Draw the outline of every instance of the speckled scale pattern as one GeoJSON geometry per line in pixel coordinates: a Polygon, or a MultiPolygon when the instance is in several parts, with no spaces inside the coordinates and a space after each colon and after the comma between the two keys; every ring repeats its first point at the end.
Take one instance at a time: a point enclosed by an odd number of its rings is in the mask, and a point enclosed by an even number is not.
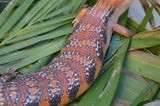
{"type": "Polygon", "coordinates": [[[87,14],[79,23],[75,28],[73,32],[69,38],[65,46],[61,51],[57,58],[56,58],[49,64],[36,72],[20,78],[14,80],[10,82],[0,83],[0,105],[8,105],[31,106],[29,105],[40,106],[50,105],[54,106],[63,105],[73,100],[83,93],[93,82],[96,78],[100,70],[104,56],[105,52],[105,47],[107,39],[106,31],[106,27],[101,19],[91,15],[92,14],[87,14]]]}

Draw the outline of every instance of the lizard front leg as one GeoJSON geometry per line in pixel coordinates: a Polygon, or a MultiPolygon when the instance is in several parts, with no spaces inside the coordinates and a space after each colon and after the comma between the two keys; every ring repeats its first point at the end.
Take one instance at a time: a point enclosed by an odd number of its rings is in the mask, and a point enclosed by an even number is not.
{"type": "Polygon", "coordinates": [[[73,27],[74,27],[78,24],[82,17],[84,17],[90,9],[91,8],[85,8],[81,9],[81,10],[76,17],[72,22],[74,24],[73,27]]]}

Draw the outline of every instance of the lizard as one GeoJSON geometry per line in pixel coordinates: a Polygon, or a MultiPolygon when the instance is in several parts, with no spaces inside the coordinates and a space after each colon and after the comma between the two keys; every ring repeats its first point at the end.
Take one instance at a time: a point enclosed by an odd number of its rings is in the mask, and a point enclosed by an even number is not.
{"type": "Polygon", "coordinates": [[[16,75],[16,68],[9,70],[8,69],[8,73],[2,75],[0,81],[0,105],[25,106],[33,105],[36,106],[62,106],[67,104],[72,101],[78,97],[82,94],[90,87],[97,77],[101,68],[104,57],[107,50],[109,46],[113,31],[118,32],[127,37],[132,37],[135,33],[129,30],[122,26],[117,24],[118,19],[121,15],[129,6],[134,0],[98,0],[96,4],[91,8],[85,8],[81,10],[73,22],[74,24],[74,29],[67,41],[64,47],[56,58],[47,65],[39,70],[35,72],[19,78],[9,81],[13,77],[16,75]]]}

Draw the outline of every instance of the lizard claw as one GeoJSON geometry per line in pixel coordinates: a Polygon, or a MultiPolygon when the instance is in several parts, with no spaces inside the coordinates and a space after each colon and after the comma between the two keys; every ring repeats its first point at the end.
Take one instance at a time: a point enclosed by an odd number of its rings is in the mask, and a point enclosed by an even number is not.
{"type": "Polygon", "coordinates": [[[76,17],[72,22],[74,28],[77,24],[78,24],[80,20],[76,17]]]}
{"type": "Polygon", "coordinates": [[[0,78],[0,83],[4,83],[8,81],[16,76],[18,72],[17,71],[16,72],[17,68],[12,68],[11,70],[7,69],[7,72],[3,74],[0,78]]]}
{"type": "Polygon", "coordinates": [[[15,77],[16,76],[18,72],[16,70],[19,68],[14,68],[16,67],[12,68],[11,70],[7,69],[7,73],[9,73],[13,75],[15,77]]]}

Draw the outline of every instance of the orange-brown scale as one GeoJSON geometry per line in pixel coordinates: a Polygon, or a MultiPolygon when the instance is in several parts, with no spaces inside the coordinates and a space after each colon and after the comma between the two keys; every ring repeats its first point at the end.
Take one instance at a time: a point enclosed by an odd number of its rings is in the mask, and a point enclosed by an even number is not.
{"type": "MultiPolygon", "coordinates": [[[[66,63],[66,65],[68,65],[73,68],[70,69],[73,69],[69,72],[75,71],[74,72],[73,74],[77,74],[77,78],[79,78],[80,80],[80,82],[76,82],[79,83],[80,83],[82,78],[83,79],[85,79],[85,72],[81,71],[82,69],[83,71],[83,67],[82,67],[80,63],[79,65],[79,62],[69,59],[65,58],[56,58],[55,61],[61,61],[62,63],[66,63]]],[[[75,88],[73,92],[71,91],[67,93],[70,93],[68,94],[73,96],[70,96],[71,101],[72,100],[76,97],[76,94],[79,88],[78,84],[77,86],[73,87],[74,88],[75,88]]],[[[72,78],[73,75],[69,75],[71,73],[65,73],[68,74],[68,76],[71,76],[71,78],[72,79],[73,78],[74,80],[75,81],[74,77],[73,76],[72,78]]]]}
{"type": "Polygon", "coordinates": [[[98,33],[91,31],[86,30],[84,31],[80,31],[75,34],[71,35],[68,40],[68,41],[74,38],[88,39],[93,39],[94,38],[98,40],[101,44],[101,45],[105,45],[105,43],[102,39],[98,33]]]}
{"type": "Polygon", "coordinates": [[[99,18],[94,16],[93,18],[93,15],[89,14],[87,15],[83,18],[82,18],[80,22],[84,23],[82,24],[86,24],[86,23],[96,27],[100,27],[100,28],[104,27],[104,25],[103,21],[99,18]]]}
{"type": "Polygon", "coordinates": [[[44,102],[47,104],[50,104],[45,101],[49,101],[49,96],[48,98],[49,91],[48,93],[49,86],[48,88],[49,82],[49,81],[41,77],[35,73],[29,75],[33,75],[36,79],[40,80],[40,82],[36,83],[32,81],[29,81],[31,84],[28,85],[33,85],[29,87],[29,90],[32,91],[32,94],[33,95],[32,98],[33,100],[35,96],[36,98],[36,94],[39,92],[41,92],[41,95],[44,95],[39,98],[39,102],[41,105],[43,101],[44,102]],[[38,88],[40,88],[40,91],[38,91],[38,88]],[[35,90],[36,91],[37,92],[34,92],[35,90]],[[31,90],[34,90],[34,91],[33,91],[31,90]]]}
{"type": "Polygon", "coordinates": [[[93,60],[94,58],[95,63],[97,63],[101,62],[99,63],[103,62],[98,58],[97,57],[96,59],[97,55],[94,50],[87,46],[82,46],[81,49],[77,48],[78,47],[73,47],[63,48],[61,52],[59,53],[62,53],[66,51],[68,51],[73,52],[71,51],[78,52],[80,54],[82,55],[80,56],[90,56],[93,60]],[[89,51],[91,52],[88,52],[89,51]]]}
{"type": "Polygon", "coordinates": [[[94,50],[88,47],[89,46],[84,46],[80,48],[75,47],[63,48],[61,52],[61,53],[67,51],[73,52],[71,51],[78,52],[81,56],[85,56],[88,57],[89,56],[94,60],[96,68],[96,72],[94,76],[94,81],[97,76],[101,67],[102,62],[98,57],[97,59],[97,55],[94,50]]]}
{"type": "MultiPolygon", "coordinates": [[[[74,70],[78,75],[78,77],[83,78],[85,78],[85,73],[83,71],[79,71],[79,70],[83,70],[83,66],[82,68],[81,64],[79,64],[79,62],[69,59],[65,58],[56,58],[56,61],[60,61],[65,63],[71,67],[73,67],[71,68],[76,70],[74,70]],[[73,64],[73,62],[74,62],[74,63],[73,64]]],[[[73,75],[69,75],[70,73],[67,74],[70,76],[71,76],[73,75]]],[[[68,70],[71,71],[73,70],[68,70]]]]}
{"type": "MultiPolygon", "coordinates": [[[[52,71],[54,70],[54,73],[58,76],[56,77],[60,77],[58,78],[62,80],[60,81],[64,83],[61,83],[62,87],[61,85],[62,90],[61,91],[63,92],[60,92],[64,95],[61,96],[61,102],[63,103],[69,102],[70,101],[69,96],[66,91],[67,87],[68,88],[66,76],[64,72],[62,72],[56,68],[47,66],[43,68],[43,70],[47,70],[52,71]],[[62,102],[62,101],[63,101],[64,102],[62,102]]],[[[52,83],[53,86],[55,86],[55,83],[54,85],[55,81],[55,79],[52,83]],[[54,83],[53,84],[53,82],[54,82],[54,83]]],[[[68,71],[67,68],[66,71],[68,71]]]]}
{"type": "Polygon", "coordinates": [[[27,76],[23,79],[22,80],[25,84],[25,86],[26,84],[28,88],[28,92],[26,92],[27,94],[26,100],[25,98],[24,101],[25,105],[27,103],[31,104],[31,103],[27,101],[34,101],[40,97],[37,96],[40,91],[41,88],[39,87],[38,82],[37,80],[41,80],[38,78],[37,77],[34,72],[33,74],[31,74],[27,76]]]}
{"type": "Polygon", "coordinates": [[[18,91],[17,91],[19,95],[19,98],[22,98],[18,100],[18,102],[16,103],[23,104],[26,98],[27,94],[26,92],[28,92],[28,87],[29,86],[25,85],[25,83],[21,80],[16,81],[21,85],[23,85],[18,87],[18,91]]]}
{"type": "Polygon", "coordinates": [[[39,104],[39,105],[43,105],[41,106],[49,104],[49,99],[48,94],[49,96],[48,88],[49,90],[48,86],[44,87],[43,88],[44,84],[48,85],[49,84],[47,80],[42,80],[40,84],[39,82],[39,87],[41,87],[41,91],[43,91],[41,95],[43,95],[43,96],[40,101],[39,104]]]}
{"type": "MultiPolygon", "coordinates": [[[[86,40],[90,42],[94,42],[92,41],[89,40],[91,39],[96,39],[98,42],[99,40],[99,42],[103,49],[103,54],[105,54],[105,40],[104,42],[100,36],[98,36],[100,35],[94,32],[89,31],[85,30],[87,31],[76,32],[78,33],[71,35],[69,39],[68,40],[68,41],[72,40],[71,41],[76,38],[80,40],[82,39],[86,40]]],[[[66,45],[68,43],[67,41],[66,45]]],[[[86,43],[88,42],[83,42],[86,43]]],[[[82,44],[83,44],[83,43],[82,42],[82,44]]]]}
{"type": "Polygon", "coordinates": [[[61,98],[60,100],[62,94],[61,92],[62,88],[61,83],[62,83],[61,81],[65,82],[63,78],[63,73],[59,73],[58,71],[60,71],[52,68],[50,68],[47,66],[45,67],[40,70],[38,71],[40,72],[36,72],[36,74],[46,80],[47,80],[48,84],[44,85],[44,83],[40,84],[43,86],[40,88],[44,88],[40,90],[42,91],[41,92],[46,92],[45,95],[46,93],[46,97],[41,96],[43,97],[41,97],[41,102],[40,100],[41,105],[48,102],[48,104],[55,105],[59,104],[61,102],[61,98]],[[49,87],[45,90],[47,91],[44,90],[42,90],[46,88],[43,87],[49,87]],[[52,100],[55,100],[55,102],[51,103],[52,100]],[[59,93],[59,95],[55,94],[58,93],[59,93]],[[51,96],[55,95],[54,96],[54,97],[51,96]],[[60,74],[55,74],[58,73],[60,74]],[[57,101],[56,99],[57,97],[57,101]]]}
{"type": "Polygon", "coordinates": [[[20,79],[17,81],[21,83],[20,84],[23,86],[21,87],[19,87],[19,91],[20,97],[23,99],[19,99],[19,103],[23,103],[21,104],[28,102],[25,100],[31,100],[36,101],[34,100],[38,97],[36,96],[39,91],[38,88],[39,90],[38,83],[34,82],[35,78],[36,80],[36,76],[33,72],[32,74],[28,75],[25,77],[23,78],[25,79],[20,79]],[[34,78],[34,80],[30,80],[32,79],[30,77],[34,78]]]}
{"type": "MultiPolygon", "coordinates": [[[[64,72],[66,72],[67,75],[70,77],[74,76],[72,74],[73,74],[73,69],[75,67],[69,66],[72,67],[72,69],[68,67],[65,66],[60,67],[61,70],[64,70],[64,72]]],[[[84,78],[85,77],[85,73],[83,71],[77,71],[78,74],[80,74],[80,78],[84,78]]],[[[60,57],[55,59],[55,61],[60,61],[63,62],[60,57]]],[[[73,55],[68,55],[68,57],[73,57],[73,55]]],[[[72,62],[73,60],[67,60],[72,62]]],[[[68,64],[69,63],[64,61],[64,63],[67,63],[68,64]]],[[[73,80],[74,78],[71,79],[72,81],[75,81],[73,80]]],[[[66,60],[64,58],[62,58],[63,60],[66,60]]],[[[79,64],[77,63],[77,64],[79,64]]]]}
{"type": "Polygon", "coordinates": [[[82,40],[82,41],[78,39],[73,39],[73,41],[69,41],[66,46],[66,48],[72,47],[76,47],[80,49],[82,48],[80,47],[88,46],[89,49],[93,49],[97,55],[97,56],[102,62],[104,54],[103,53],[103,49],[101,45],[100,46],[99,42],[94,39],[92,40],[94,41],[90,41],[93,39],[89,40],[82,40]],[[95,45],[90,45],[93,44],[95,45]]]}

